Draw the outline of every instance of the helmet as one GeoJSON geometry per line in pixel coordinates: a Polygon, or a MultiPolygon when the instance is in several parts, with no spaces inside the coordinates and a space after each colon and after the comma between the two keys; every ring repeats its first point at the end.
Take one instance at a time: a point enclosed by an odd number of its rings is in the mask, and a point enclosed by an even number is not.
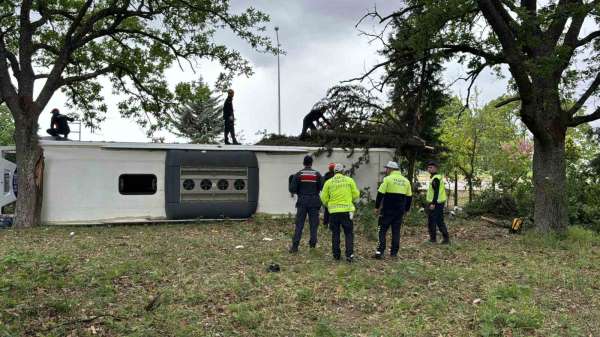
{"type": "Polygon", "coordinates": [[[334,169],[335,172],[341,172],[345,170],[345,166],[344,165],[340,163],[336,163],[334,169]]]}
{"type": "Polygon", "coordinates": [[[398,170],[399,168],[399,167],[398,163],[393,161],[389,161],[385,166],[385,168],[388,168],[398,170]]]}

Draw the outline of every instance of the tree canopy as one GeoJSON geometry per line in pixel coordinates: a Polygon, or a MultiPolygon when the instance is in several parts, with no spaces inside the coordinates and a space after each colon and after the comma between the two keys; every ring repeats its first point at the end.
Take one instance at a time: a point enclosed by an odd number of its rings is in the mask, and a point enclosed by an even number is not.
{"type": "Polygon", "coordinates": [[[201,79],[193,83],[181,83],[175,88],[175,93],[177,104],[173,107],[170,118],[171,119],[169,128],[175,135],[186,138],[192,143],[200,143],[209,144],[216,143],[216,139],[223,131],[224,125],[222,115],[222,110],[221,101],[201,79]]]}
{"type": "Polygon", "coordinates": [[[275,52],[269,38],[263,35],[269,16],[251,7],[234,15],[227,0],[61,0],[57,1],[37,0],[5,0],[0,3],[0,103],[5,102],[15,121],[15,135],[20,197],[17,202],[16,227],[38,225],[41,206],[41,184],[36,184],[35,173],[43,168],[42,151],[37,141],[38,117],[58,89],[63,91],[71,108],[81,112],[81,120],[88,126],[94,127],[102,118],[108,107],[101,92],[104,87],[111,87],[117,99],[118,110],[123,117],[133,119],[152,132],[167,125],[169,118],[165,113],[174,102],[174,95],[165,76],[167,70],[175,65],[183,69],[196,68],[200,60],[214,60],[224,68],[218,82],[220,88],[226,87],[233,76],[252,74],[252,68],[240,53],[218,42],[216,32],[227,29],[258,51],[275,52]]]}
{"type": "MultiPolygon", "coordinates": [[[[509,69],[511,97],[504,102],[520,102],[519,117],[534,137],[533,179],[536,192],[535,203],[535,224],[541,231],[565,230],[568,220],[566,199],[563,193],[566,185],[565,140],[567,129],[600,118],[600,107],[587,114],[581,114],[581,108],[597,95],[600,82],[600,46],[597,42],[600,30],[594,23],[600,19],[600,4],[596,1],[549,1],[524,0],[520,1],[464,0],[437,1],[425,0],[407,0],[396,12],[384,14],[374,11],[365,15],[385,24],[382,33],[376,36],[384,43],[388,43],[384,37],[385,30],[392,25],[402,26],[405,31],[404,38],[391,45],[397,52],[357,79],[363,80],[371,77],[375,70],[395,63],[405,67],[411,67],[425,59],[433,58],[462,64],[466,69],[464,79],[470,82],[467,106],[470,100],[470,90],[478,77],[485,69],[491,69],[502,75],[502,69],[509,69]],[[586,21],[593,26],[593,31],[586,35],[582,29],[586,21]],[[568,99],[576,103],[567,107],[563,102],[568,99]],[[585,61],[586,67],[578,66],[585,61]]],[[[383,87],[390,77],[388,72],[379,85],[383,87]]]]}
{"type": "Polygon", "coordinates": [[[0,146],[7,145],[14,145],[13,133],[14,135],[14,123],[10,112],[6,106],[3,103],[0,107],[0,146]]]}

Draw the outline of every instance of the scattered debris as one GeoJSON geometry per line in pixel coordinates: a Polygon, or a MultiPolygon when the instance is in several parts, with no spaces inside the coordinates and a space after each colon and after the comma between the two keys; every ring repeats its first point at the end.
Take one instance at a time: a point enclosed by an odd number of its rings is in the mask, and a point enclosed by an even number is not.
{"type": "Polygon", "coordinates": [[[145,306],[145,310],[148,311],[153,311],[160,306],[160,299],[162,294],[160,292],[156,294],[157,295],[151,297],[149,303],[145,306]]]}
{"type": "Polygon", "coordinates": [[[267,271],[270,272],[280,272],[280,270],[281,270],[279,265],[275,263],[272,263],[268,266],[267,271]]]}
{"type": "Polygon", "coordinates": [[[265,237],[264,236],[263,241],[273,241],[273,239],[271,238],[265,237]]]}
{"type": "Polygon", "coordinates": [[[479,298],[475,299],[474,299],[472,303],[473,305],[477,305],[481,303],[483,301],[479,298]]]}
{"type": "Polygon", "coordinates": [[[75,234],[75,232],[70,232],[69,235],[71,237],[73,237],[75,234]]]}
{"type": "Polygon", "coordinates": [[[242,249],[245,247],[242,245],[237,245],[239,246],[235,246],[235,249],[242,249]]]}

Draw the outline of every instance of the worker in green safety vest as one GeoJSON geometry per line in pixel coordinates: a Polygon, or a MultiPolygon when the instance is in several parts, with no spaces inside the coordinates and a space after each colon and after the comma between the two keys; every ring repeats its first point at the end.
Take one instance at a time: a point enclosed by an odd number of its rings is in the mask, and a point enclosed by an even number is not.
{"type": "Polygon", "coordinates": [[[433,243],[437,242],[436,238],[438,229],[442,233],[443,239],[442,244],[450,244],[449,236],[447,227],[444,222],[444,206],[447,199],[443,175],[438,172],[438,164],[432,161],[427,164],[427,171],[431,174],[431,179],[426,196],[428,220],[428,227],[430,239],[429,241],[433,243]]]}
{"type": "Polygon", "coordinates": [[[351,213],[355,211],[354,203],[358,200],[360,194],[355,182],[352,178],[343,174],[344,166],[338,163],[334,167],[335,175],[324,184],[320,197],[323,204],[327,209],[330,214],[329,220],[332,233],[332,251],[334,259],[338,260],[341,258],[340,239],[340,230],[343,229],[345,238],[345,250],[346,260],[351,263],[353,260],[353,225],[351,213]]]}
{"type": "Polygon", "coordinates": [[[412,188],[409,180],[400,173],[398,162],[390,161],[385,166],[385,170],[386,176],[378,189],[375,205],[375,211],[378,216],[379,238],[379,243],[373,258],[378,259],[382,259],[385,253],[387,232],[390,227],[392,236],[390,254],[391,257],[396,257],[399,251],[400,237],[400,232],[403,215],[410,209],[410,205],[412,198],[412,188]]]}

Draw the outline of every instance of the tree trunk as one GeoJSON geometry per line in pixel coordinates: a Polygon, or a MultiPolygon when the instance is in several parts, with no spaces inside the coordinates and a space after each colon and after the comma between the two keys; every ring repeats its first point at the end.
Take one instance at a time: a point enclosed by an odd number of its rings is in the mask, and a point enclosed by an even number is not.
{"type": "Polygon", "coordinates": [[[415,175],[416,157],[415,151],[411,149],[407,155],[408,165],[407,175],[407,179],[411,182],[413,189],[413,191],[416,191],[416,187],[414,183],[415,179],[415,175]]]}
{"type": "Polygon", "coordinates": [[[458,177],[459,177],[457,172],[455,172],[454,177],[454,191],[455,189],[454,198],[454,206],[458,206],[458,177]]]}
{"type": "Polygon", "coordinates": [[[18,181],[18,193],[16,205],[15,220],[15,228],[25,228],[39,225],[41,220],[42,197],[44,166],[43,151],[39,144],[37,132],[38,131],[37,114],[35,118],[24,117],[15,119],[15,132],[16,158],[18,181]]]}
{"type": "Polygon", "coordinates": [[[471,176],[467,176],[468,190],[469,188],[468,194],[468,198],[470,204],[473,200],[473,179],[471,176]]]}
{"type": "Polygon", "coordinates": [[[553,231],[562,232],[566,229],[568,222],[568,214],[566,192],[566,174],[565,151],[565,134],[559,135],[555,133],[551,139],[544,142],[536,137],[534,141],[533,174],[535,197],[534,221],[538,230],[542,232],[548,232],[553,231]]]}

